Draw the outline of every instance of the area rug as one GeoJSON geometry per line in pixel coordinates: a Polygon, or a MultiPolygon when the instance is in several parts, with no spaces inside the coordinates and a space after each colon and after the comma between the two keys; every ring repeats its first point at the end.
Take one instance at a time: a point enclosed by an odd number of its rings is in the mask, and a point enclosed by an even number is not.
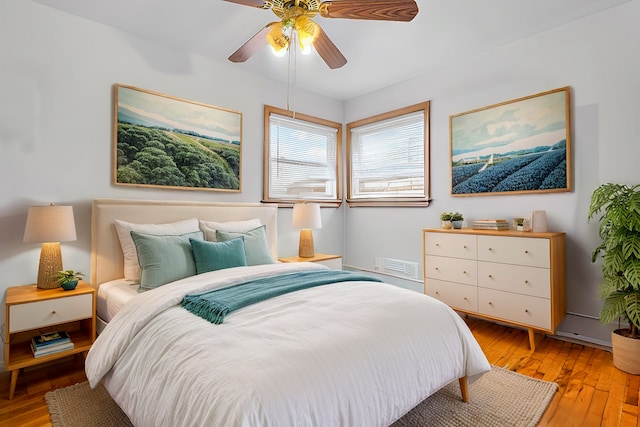
{"type": "MultiPolygon", "coordinates": [[[[422,402],[402,418],[393,424],[393,427],[458,427],[469,426],[498,427],[513,426],[521,427],[537,425],[557,389],[557,384],[535,379],[501,368],[493,366],[491,371],[469,386],[469,403],[462,403],[457,380],[453,382],[422,402]]],[[[101,385],[92,391],[86,381],[72,386],[48,392],[45,396],[53,427],[125,427],[133,425],[101,385]]]]}

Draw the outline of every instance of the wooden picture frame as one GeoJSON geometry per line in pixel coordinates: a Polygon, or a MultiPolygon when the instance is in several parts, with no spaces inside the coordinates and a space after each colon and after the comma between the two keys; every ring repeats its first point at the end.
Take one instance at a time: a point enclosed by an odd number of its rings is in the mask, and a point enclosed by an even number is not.
{"type": "Polygon", "coordinates": [[[114,154],[113,177],[115,185],[191,190],[202,190],[236,192],[241,192],[241,163],[242,113],[178,98],[126,85],[115,84],[114,108],[114,154]]]}
{"type": "Polygon", "coordinates": [[[564,87],[450,116],[450,132],[451,196],[504,195],[530,193],[565,192],[571,191],[571,162],[570,87],[564,87]]]}

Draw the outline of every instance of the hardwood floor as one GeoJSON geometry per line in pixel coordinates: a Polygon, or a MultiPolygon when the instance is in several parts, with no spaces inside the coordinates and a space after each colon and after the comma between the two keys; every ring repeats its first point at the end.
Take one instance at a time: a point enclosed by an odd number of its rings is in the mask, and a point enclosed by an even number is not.
{"type": "MultiPolygon", "coordinates": [[[[538,426],[570,427],[575,426],[602,426],[639,427],[638,401],[640,396],[640,376],[629,375],[613,367],[612,356],[608,351],[565,341],[541,336],[534,353],[528,350],[528,335],[526,331],[502,326],[470,317],[467,322],[491,363],[533,377],[558,383],[559,389],[538,426]]],[[[14,400],[8,401],[9,377],[6,373],[0,376],[0,425],[8,427],[21,426],[50,426],[49,418],[44,396],[47,391],[85,381],[82,357],[68,358],[56,364],[28,370],[20,374],[14,400]]]]}

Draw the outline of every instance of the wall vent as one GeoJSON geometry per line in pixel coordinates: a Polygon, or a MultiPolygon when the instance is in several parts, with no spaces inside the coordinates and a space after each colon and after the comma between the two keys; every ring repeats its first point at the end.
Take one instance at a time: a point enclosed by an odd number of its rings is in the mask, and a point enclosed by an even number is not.
{"type": "Polygon", "coordinates": [[[375,257],[374,262],[374,270],[389,275],[414,279],[418,279],[418,264],[414,262],[389,258],[375,257]]]}

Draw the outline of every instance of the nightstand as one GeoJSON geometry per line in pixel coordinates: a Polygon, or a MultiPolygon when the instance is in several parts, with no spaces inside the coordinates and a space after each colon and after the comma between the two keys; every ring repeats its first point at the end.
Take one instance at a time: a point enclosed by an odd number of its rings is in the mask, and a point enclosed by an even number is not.
{"type": "Polygon", "coordinates": [[[39,289],[34,285],[9,287],[6,292],[5,368],[11,372],[9,399],[13,398],[19,373],[21,369],[79,353],[87,353],[96,337],[96,290],[86,283],[81,281],[74,290],[52,289],[39,289]],[[30,347],[32,337],[51,331],[66,331],[74,344],[74,349],[35,358],[30,347]]]}
{"type": "Polygon", "coordinates": [[[325,265],[331,269],[336,270],[342,270],[342,257],[338,255],[322,254],[316,253],[313,257],[309,258],[305,258],[297,256],[282,258],[277,259],[281,262],[289,263],[290,262],[314,262],[325,265]]]}

